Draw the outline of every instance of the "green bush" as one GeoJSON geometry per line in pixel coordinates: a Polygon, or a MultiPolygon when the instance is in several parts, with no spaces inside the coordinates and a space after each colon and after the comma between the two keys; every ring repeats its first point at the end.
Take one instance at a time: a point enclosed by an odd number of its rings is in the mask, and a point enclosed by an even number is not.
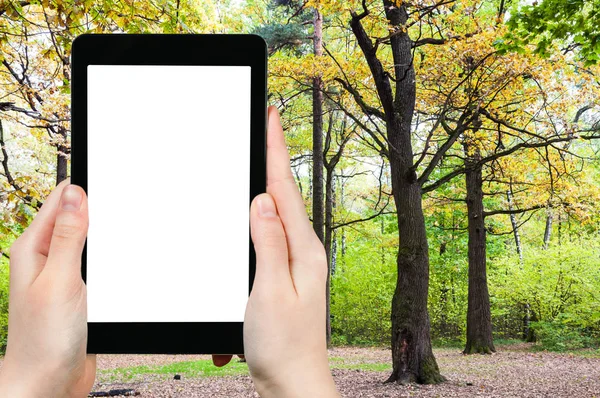
{"type": "Polygon", "coordinates": [[[392,253],[387,253],[385,249],[374,247],[363,240],[359,240],[352,245],[343,259],[338,256],[339,262],[336,272],[332,279],[331,313],[332,317],[332,343],[339,345],[375,345],[388,344],[390,340],[391,322],[391,303],[396,280],[395,261],[392,253]]]}
{"type": "Polygon", "coordinates": [[[520,321],[518,314],[524,315],[524,305],[529,304],[531,311],[531,326],[543,349],[561,351],[597,345],[600,329],[600,249],[596,241],[582,239],[581,241],[567,242],[551,247],[547,250],[532,248],[526,249],[523,264],[519,263],[518,258],[506,258],[490,270],[490,292],[492,296],[492,312],[508,314],[513,313],[513,320],[520,321]]]}
{"type": "Polygon", "coordinates": [[[538,348],[553,351],[564,351],[588,348],[597,348],[599,345],[598,340],[594,335],[593,331],[584,329],[570,323],[565,317],[562,316],[550,322],[533,322],[531,326],[535,332],[539,343],[538,348]]]}

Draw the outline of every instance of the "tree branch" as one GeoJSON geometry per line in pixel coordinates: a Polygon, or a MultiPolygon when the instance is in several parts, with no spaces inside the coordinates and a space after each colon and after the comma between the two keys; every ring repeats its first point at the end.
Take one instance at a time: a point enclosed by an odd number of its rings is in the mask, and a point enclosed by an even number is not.
{"type": "MultiPolygon", "coordinates": [[[[6,177],[10,185],[14,188],[16,192],[23,192],[23,188],[15,181],[10,171],[8,163],[9,156],[6,150],[4,139],[4,132],[3,127],[2,120],[0,120],[0,149],[3,158],[1,162],[5,177],[6,177]]],[[[20,196],[27,204],[39,210],[43,204],[40,202],[35,200],[31,195],[25,194],[24,196],[20,196]]]]}
{"type": "Polygon", "coordinates": [[[527,208],[523,209],[501,210],[483,211],[483,217],[485,217],[497,215],[507,215],[520,214],[534,210],[540,209],[546,207],[546,204],[541,205],[537,205],[527,208]]]}

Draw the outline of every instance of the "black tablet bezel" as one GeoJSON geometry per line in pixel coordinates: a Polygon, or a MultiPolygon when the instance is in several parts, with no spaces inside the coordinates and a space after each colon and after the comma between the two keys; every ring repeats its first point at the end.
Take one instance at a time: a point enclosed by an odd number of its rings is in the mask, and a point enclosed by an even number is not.
{"type": "MultiPolygon", "coordinates": [[[[71,117],[71,183],[79,185],[87,192],[87,65],[238,65],[251,67],[251,132],[250,181],[249,204],[256,195],[266,191],[266,110],[267,51],[265,41],[257,35],[155,34],[86,34],[76,37],[72,46],[71,117]]],[[[104,323],[88,322],[87,353],[162,353],[243,354],[243,322],[160,322],[104,323]]],[[[255,254],[253,245],[249,235],[249,293],[253,284],[255,272],[255,254]]],[[[82,259],[82,277],[86,282],[86,248],[84,248],[82,259]]]]}

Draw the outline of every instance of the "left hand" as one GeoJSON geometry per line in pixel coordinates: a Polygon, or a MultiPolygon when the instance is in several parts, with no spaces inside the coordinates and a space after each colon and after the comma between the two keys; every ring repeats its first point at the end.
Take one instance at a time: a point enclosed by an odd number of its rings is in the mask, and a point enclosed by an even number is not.
{"type": "MultiPolygon", "coordinates": [[[[88,206],[87,197],[83,189],[64,181],[53,190],[29,227],[13,244],[10,251],[10,280],[9,325],[7,350],[0,373],[0,397],[87,397],[94,383],[96,370],[96,355],[86,355],[87,337],[87,307],[86,286],[81,277],[81,258],[88,228],[88,206]]],[[[213,357],[216,366],[224,365],[222,355],[213,357]]]]}
{"type": "Polygon", "coordinates": [[[87,198],[83,189],[64,181],[54,189],[29,227],[13,244],[10,251],[10,280],[9,325],[7,350],[0,374],[0,397],[86,397],[91,390],[95,379],[96,365],[95,355],[86,355],[87,333],[87,312],[86,287],[81,276],[81,258],[88,227],[88,207],[87,198]]]}

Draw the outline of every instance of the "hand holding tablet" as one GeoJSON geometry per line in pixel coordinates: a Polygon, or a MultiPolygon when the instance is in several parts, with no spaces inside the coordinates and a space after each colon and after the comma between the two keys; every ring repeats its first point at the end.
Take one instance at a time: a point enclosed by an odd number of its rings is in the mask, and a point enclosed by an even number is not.
{"type": "Polygon", "coordinates": [[[102,34],[80,36],[73,42],[71,181],[86,190],[89,200],[89,230],[82,260],[82,274],[88,292],[88,353],[208,353],[241,354],[244,349],[242,336],[244,313],[254,275],[255,257],[249,234],[248,210],[251,200],[265,189],[266,73],[266,44],[260,37],[251,35],[206,35],[102,34]],[[130,198],[130,205],[123,206],[122,197],[130,198]]]}

